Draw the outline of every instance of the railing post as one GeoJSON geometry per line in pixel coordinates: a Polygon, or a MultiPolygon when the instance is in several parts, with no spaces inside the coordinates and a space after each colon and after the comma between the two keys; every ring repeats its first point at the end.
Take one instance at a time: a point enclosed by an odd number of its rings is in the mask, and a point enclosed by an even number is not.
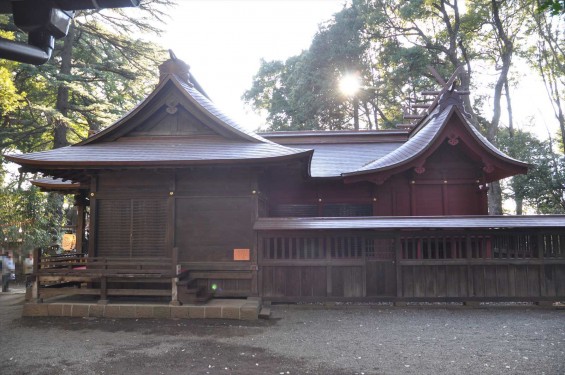
{"type": "Polygon", "coordinates": [[[181,270],[181,266],[178,262],[178,248],[175,246],[172,250],[172,260],[171,264],[172,268],[172,275],[173,273],[171,288],[171,300],[170,305],[174,306],[178,306],[181,304],[178,300],[178,288],[177,283],[179,280],[178,276],[181,270]]]}
{"type": "Polygon", "coordinates": [[[98,304],[100,304],[104,305],[108,303],[107,294],[107,278],[106,276],[102,276],[101,278],[100,293],[100,299],[98,302],[98,304]]]}
{"type": "Polygon", "coordinates": [[[31,302],[42,302],[39,295],[40,280],[39,275],[39,271],[41,259],[41,248],[38,247],[33,249],[33,272],[31,276],[33,280],[31,294],[31,302]]]}
{"type": "MultiPolygon", "coordinates": [[[[403,297],[402,272],[401,262],[402,258],[402,250],[401,237],[398,233],[394,235],[394,240],[396,271],[396,294],[397,298],[403,297]]],[[[397,301],[394,305],[400,306],[403,304],[397,301]]]]}
{"type": "Polygon", "coordinates": [[[539,297],[545,297],[547,294],[547,290],[545,270],[544,253],[545,247],[544,238],[545,234],[541,231],[537,231],[537,250],[538,252],[537,257],[539,260],[538,266],[539,268],[539,297]]]}

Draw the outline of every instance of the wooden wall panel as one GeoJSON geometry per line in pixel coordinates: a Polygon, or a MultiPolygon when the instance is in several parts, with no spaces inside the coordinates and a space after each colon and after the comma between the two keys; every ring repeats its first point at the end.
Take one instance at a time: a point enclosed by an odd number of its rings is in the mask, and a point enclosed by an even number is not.
{"type": "Polygon", "coordinates": [[[320,267],[308,266],[306,267],[300,267],[301,273],[301,280],[300,295],[307,297],[323,297],[327,296],[327,271],[326,267],[320,267]]]}
{"type": "Polygon", "coordinates": [[[133,199],[132,202],[132,256],[146,257],[153,256],[170,256],[170,252],[166,245],[167,223],[167,199],[133,199]]]}
{"type": "Polygon", "coordinates": [[[215,285],[217,289],[214,294],[217,297],[233,297],[248,296],[252,294],[251,287],[251,280],[247,279],[202,279],[198,281],[198,285],[206,288],[211,291],[212,289],[212,285],[215,285]]]}
{"type": "Polygon", "coordinates": [[[396,296],[396,267],[393,262],[371,261],[368,260],[366,264],[366,290],[367,296],[377,297],[378,296],[396,296]]]}
{"type": "Polygon", "coordinates": [[[455,184],[453,185],[446,185],[446,190],[447,198],[446,196],[447,206],[446,215],[479,215],[488,213],[482,207],[481,193],[475,184],[455,184]]]}
{"type": "MultiPolygon", "coordinates": [[[[544,277],[540,273],[540,266],[534,265],[520,265],[506,264],[504,265],[479,265],[475,266],[445,265],[434,265],[402,266],[402,297],[435,298],[449,297],[463,299],[467,297],[475,297],[490,300],[496,300],[500,298],[528,298],[561,296],[565,294],[565,266],[561,265],[544,266],[545,278],[542,285],[539,281],[544,277]]],[[[368,294],[371,289],[368,284],[368,294]]]]}
{"type": "Polygon", "coordinates": [[[172,171],[109,171],[98,174],[98,188],[99,192],[105,192],[128,191],[136,194],[153,191],[166,192],[170,191],[174,176],[172,171]]]}
{"type": "Polygon", "coordinates": [[[413,197],[414,201],[413,205],[414,209],[412,215],[421,216],[442,215],[444,211],[442,185],[413,185],[413,197]]]}
{"type": "Polygon", "coordinates": [[[103,199],[105,200],[97,200],[97,242],[97,256],[121,256],[126,257],[130,256],[130,250],[131,244],[130,240],[131,226],[131,200],[103,199]]]}
{"type": "Polygon", "coordinates": [[[363,297],[363,284],[364,284],[362,267],[349,266],[337,266],[332,268],[332,296],[337,297],[363,297]]]}
{"type": "Polygon", "coordinates": [[[299,299],[302,297],[324,297],[327,295],[326,290],[326,268],[317,266],[293,267],[277,266],[273,267],[269,266],[265,266],[261,268],[262,276],[262,296],[266,298],[281,297],[289,297],[299,299]]]}
{"type": "Polygon", "coordinates": [[[227,196],[250,195],[253,190],[256,190],[256,178],[254,174],[251,170],[236,168],[212,168],[208,169],[200,169],[182,170],[178,171],[176,178],[176,191],[178,195],[191,196],[227,196]]]}
{"type": "Polygon", "coordinates": [[[176,215],[175,226],[175,246],[179,248],[179,260],[187,262],[233,261],[233,249],[253,249],[254,240],[252,227],[255,214],[255,205],[250,197],[209,197],[191,198],[177,197],[175,211],[176,215]]]}
{"type": "Polygon", "coordinates": [[[170,256],[169,250],[166,245],[167,225],[167,199],[98,199],[97,225],[98,229],[97,234],[97,256],[142,257],[156,256],[157,257],[170,256]]]}

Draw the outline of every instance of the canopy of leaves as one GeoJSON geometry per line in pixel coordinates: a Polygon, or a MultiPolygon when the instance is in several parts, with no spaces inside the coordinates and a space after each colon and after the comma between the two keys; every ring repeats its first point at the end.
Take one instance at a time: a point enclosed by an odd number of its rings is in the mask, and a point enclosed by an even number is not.
{"type": "MultiPolygon", "coordinates": [[[[156,77],[157,65],[165,59],[165,53],[159,46],[141,39],[144,33],[158,34],[165,18],[167,7],[173,4],[171,0],[145,0],[138,9],[129,8],[112,10],[78,12],[70,27],[68,35],[56,43],[52,58],[45,65],[35,66],[0,60],[0,154],[11,152],[34,152],[64,146],[85,139],[90,132],[96,132],[109,125],[145,97],[156,77]]],[[[62,197],[56,194],[46,194],[33,187],[26,187],[21,183],[30,176],[20,175],[13,178],[6,170],[4,160],[0,157],[0,220],[2,235],[6,242],[17,242],[23,246],[47,246],[55,241],[63,223],[62,197]]],[[[16,28],[9,17],[0,14],[0,37],[25,42],[28,36],[16,28]]]]}
{"type": "MultiPolygon", "coordinates": [[[[89,131],[98,131],[118,118],[147,94],[150,82],[155,81],[156,64],[164,59],[164,52],[156,45],[134,37],[144,31],[159,32],[154,20],[150,23],[129,16],[126,9],[96,12],[86,11],[77,13],[66,38],[57,41],[53,55],[49,62],[40,66],[11,63],[7,73],[12,78],[11,82],[1,79],[6,75],[0,65],[0,85],[8,87],[11,91],[11,103],[0,103],[1,116],[4,120],[0,129],[0,150],[4,152],[18,150],[24,152],[43,150],[53,148],[56,129],[63,130],[64,137],[56,147],[76,142],[86,137],[89,131]]],[[[143,15],[148,12],[162,18],[162,7],[170,4],[169,0],[144,2],[144,8],[135,12],[143,15]]],[[[0,17],[0,28],[13,34],[15,39],[22,41],[26,39],[26,35],[15,28],[10,19],[0,17]]]]}
{"type": "Polygon", "coordinates": [[[504,193],[506,197],[515,201],[518,207],[517,213],[521,214],[521,205],[539,214],[548,214],[565,213],[565,157],[555,152],[550,141],[544,141],[540,140],[530,133],[525,131],[515,131],[512,136],[506,128],[498,134],[498,144],[502,151],[515,158],[531,164],[527,175],[518,175],[506,180],[504,186],[504,193]]]}
{"type": "MultiPolygon", "coordinates": [[[[333,130],[347,128],[351,120],[352,110],[351,103],[338,89],[339,81],[342,76],[349,73],[357,74],[365,84],[371,83],[370,65],[366,54],[368,41],[362,37],[364,22],[356,7],[349,7],[336,14],[333,20],[322,26],[315,36],[309,49],[296,56],[291,57],[284,62],[278,61],[262,61],[260,69],[254,78],[252,87],[243,96],[244,100],[257,110],[266,112],[269,125],[272,130],[302,130],[306,129],[333,130]]],[[[362,107],[366,109],[366,117],[368,122],[372,121],[371,109],[374,105],[374,94],[368,93],[362,99],[362,107]]]]}

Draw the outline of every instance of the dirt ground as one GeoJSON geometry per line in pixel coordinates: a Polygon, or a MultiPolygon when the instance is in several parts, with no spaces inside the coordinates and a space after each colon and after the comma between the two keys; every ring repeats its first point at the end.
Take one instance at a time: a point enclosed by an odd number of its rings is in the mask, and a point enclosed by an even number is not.
{"type": "Polygon", "coordinates": [[[473,309],[455,306],[411,307],[404,308],[376,305],[346,305],[331,307],[312,305],[273,305],[272,319],[249,322],[222,320],[165,320],[74,318],[20,318],[23,293],[1,293],[0,298],[0,374],[137,374],[403,374],[565,374],[565,310],[545,309],[527,305],[473,309]]]}

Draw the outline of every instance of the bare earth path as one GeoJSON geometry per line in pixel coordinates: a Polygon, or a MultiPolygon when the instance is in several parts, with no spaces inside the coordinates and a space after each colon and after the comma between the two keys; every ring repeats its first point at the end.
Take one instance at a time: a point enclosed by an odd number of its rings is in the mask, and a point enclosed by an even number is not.
{"type": "Polygon", "coordinates": [[[464,308],[420,307],[398,308],[387,306],[348,306],[329,308],[314,306],[273,306],[272,320],[252,322],[217,320],[128,320],[61,318],[19,318],[23,294],[0,294],[0,357],[2,374],[316,374],[565,374],[565,311],[532,307],[471,309],[464,308]]]}

